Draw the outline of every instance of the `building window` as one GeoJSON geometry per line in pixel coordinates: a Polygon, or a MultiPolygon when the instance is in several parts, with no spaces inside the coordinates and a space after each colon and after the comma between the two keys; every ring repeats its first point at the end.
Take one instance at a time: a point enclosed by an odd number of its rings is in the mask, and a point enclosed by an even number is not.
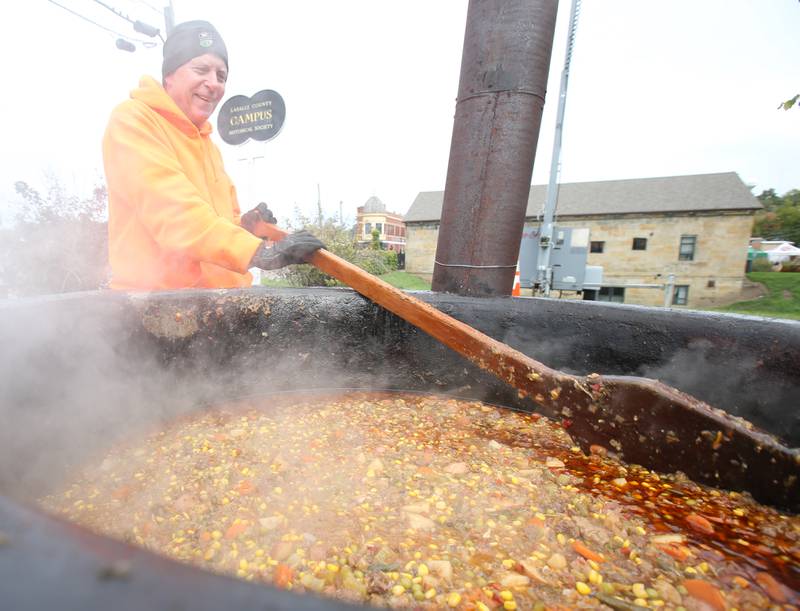
{"type": "Polygon", "coordinates": [[[590,253],[604,253],[604,247],[605,241],[590,241],[590,253]]]}
{"type": "Polygon", "coordinates": [[[707,288],[715,288],[716,284],[714,279],[711,279],[707,281],[707,288]]]}
{"type": "Polygon", "coordinates": [[[695,255],[697,236],[681,236],[680,240],[679,255],[679,261],[693,261],[695,255]]]}
{"type": "Polygon", "coordinates": [[[597,294],[597,301],[604,301],[609,302],[624,303],[625,288],[621,287],[601,287],[597,294]]]}
{"type": "Polygon", "coordinates": [[[365,223],[364,230],[364,234],[366,235],[370,235],[372,230],[372,224],[370,223],[365,223]]]}
{"type": "Polygon", "coordinates": [[[646,250],[647,246],[647,238],[642,238],[634,237],[633,239],[632,250],[637,250],[642,251],[646,250]]]}
{"type": "Polygon", "coordinates": [[[382,233],[382,223],[377,223],[376,222],[375,227],[379,233],[382,233]]]}
{"type": "Polygon", "coordinates": [[[688,301],[688,297],[689,285],[676,285],[674,288],[673,299],[672,301],[673,305],[687,305],[688,301]]]}

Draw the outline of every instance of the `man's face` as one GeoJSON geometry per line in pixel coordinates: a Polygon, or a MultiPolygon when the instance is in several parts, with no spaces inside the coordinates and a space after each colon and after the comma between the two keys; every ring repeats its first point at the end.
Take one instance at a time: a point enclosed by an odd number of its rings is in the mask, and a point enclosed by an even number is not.
{"type": "Polygon", "coordinates": [[[224,95],[227,72],[224,60],[213,54],[206,54],[194,58],[181,66],[164,79],[165,90],[189,119],[199,128],[207,121],[224,95]]]}

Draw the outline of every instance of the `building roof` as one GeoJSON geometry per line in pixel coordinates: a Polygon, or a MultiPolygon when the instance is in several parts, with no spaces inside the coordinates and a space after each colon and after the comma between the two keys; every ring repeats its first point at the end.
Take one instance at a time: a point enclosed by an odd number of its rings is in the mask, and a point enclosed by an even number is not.
{"type": "Polygon", "coordinates": [[[379,213],[386,212],[386,206],[379,198],[375,196],[371,196],[365,203],[363,207],[363,213],[379,213]]]}
{"type": "MultiPolygon", "coordinates": [[[[557,217],[640,213],[644,214],[736,210],[757,210],[763,207],[735,172],[722,173],[577,183],[565,183],[560,185],[556,212],[557,217]]],[[[444,191],[419,192],[404,219],[407,222],[440,221],[444,191]]],[[[533,185],[530,190],[526,212],[526,218],[535,218],[543,212],[547,185],[533,185]]]]}

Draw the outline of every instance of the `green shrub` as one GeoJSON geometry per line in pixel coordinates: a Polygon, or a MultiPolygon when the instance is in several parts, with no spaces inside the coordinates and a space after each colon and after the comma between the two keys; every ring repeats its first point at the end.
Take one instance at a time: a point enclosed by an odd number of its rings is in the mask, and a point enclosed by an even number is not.
{"type": "Polygon", "coordinates": [[[386,251],[380,251],[369,249],[359,250],[353,262],[360,267],[371,274],[376,275],[381,275],[392,271],[387,263],[386,251]]]}
{"type": "MultiPolygon", "coordinates": [[[[304,228],[322,240],[330,252],[374,275],[382,275],[398,269],[397,253],[393,251],[373,249],[372,244],[366,249],[357,247],[353,231],[336,224],[332,219],[327,220],[321,227],[317,224],[311,224],[300,216],[297,226],[304,228]]],[[[294,286],[342,286],[339,282],[311,265],[293,265],[285,268],[285,277],[294,286]]]]}
{"type": "Polygon", "coordinates": [[[372,230],[371,235],[371,240],[370,247],[374,250],[381,250],[380,233],[377,228],[372,230]]]}
{"type": "Polygon", "coordinates": [[[399,265],[397,252],[393,250],[387,250],[382,252],[384,253],[386,261],[386,264],[390,271],[396,271],[399,265]]]}
{"type": "Polygon", "coordinates": [[[772,265],[767,257],[760,257],[753,260],[751,268],[751,271],[756,272],[768,272],[773,271],[772,265]]]}
{"type": "MultiPolygon", "coordinates": [[[[352,231],[337,224],[331,219],[326,220],[322,227],[309,224],[307,220],[300,217],[298,225],[312,233],[322,241],[330,252],[354,264],[358,252],[352,231]]],[[[322,272],[312,265],[292,265],[285,268],[285,276],[293,286],[334,286],[341,285],[335,279],[322,272]]]]}

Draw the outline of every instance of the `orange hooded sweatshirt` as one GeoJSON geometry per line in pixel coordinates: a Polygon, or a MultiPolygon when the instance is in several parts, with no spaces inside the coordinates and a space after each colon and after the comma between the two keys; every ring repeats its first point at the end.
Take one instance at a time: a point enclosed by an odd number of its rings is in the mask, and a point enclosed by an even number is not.
{"type": "Polygon", "coordinates": [[[127,290],[156,290],[194,287],[213,288],[250,286],[249,262],[262,241],[240,226],[240,212],[234,187],[224,170],[220,152],[210,139],[211,127],[208,121],[199,129],[187,118],[159,83],[150,77],[142,77],[139,87],[131,92],[131,98],[114,108],[103,139],[103,156],[109,196],[109,255],[112,272],[111,288],[127,290]]]}

